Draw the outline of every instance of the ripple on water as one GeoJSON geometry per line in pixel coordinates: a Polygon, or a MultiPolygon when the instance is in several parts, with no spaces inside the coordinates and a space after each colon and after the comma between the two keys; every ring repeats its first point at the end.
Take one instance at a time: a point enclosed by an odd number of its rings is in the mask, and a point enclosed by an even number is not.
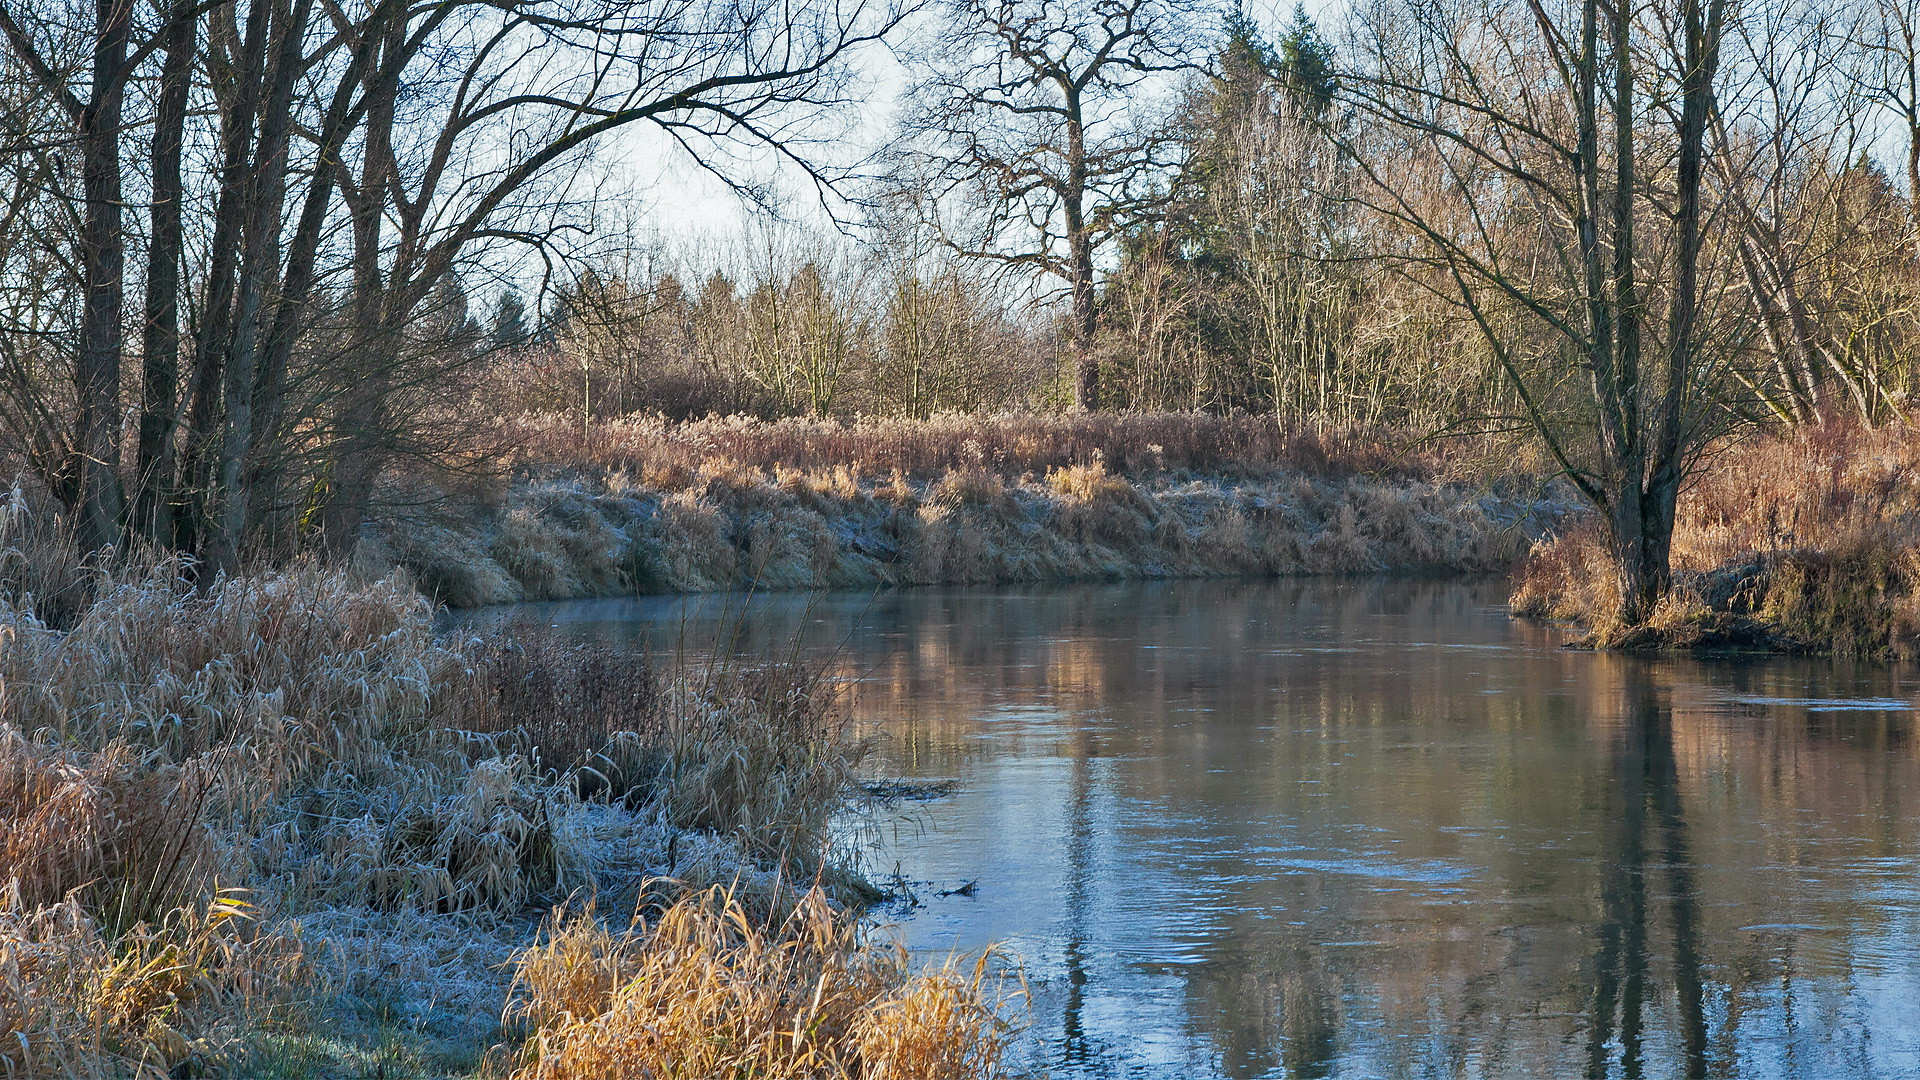
{"type": "Polygon", "coordinates": [[[1916,708],[1912,701],[1893,698],[1805,698],[1752,695],[1729,695],[1724,700],[1734,704],[1797,708],[1809,711],[1868,711],[1873,712],[1912,711],[1916,708]]]}

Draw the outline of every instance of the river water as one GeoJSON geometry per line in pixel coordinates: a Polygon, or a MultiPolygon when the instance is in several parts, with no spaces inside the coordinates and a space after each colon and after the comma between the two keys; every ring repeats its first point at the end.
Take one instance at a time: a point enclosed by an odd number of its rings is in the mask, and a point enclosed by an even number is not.
{"type": "Polygon", "coordinates": [[[833,660],[849,678],[848,708],[882,734],[876,776],[956,782],[952,795],[898,806],[884,818],[876,868],[912,883],[918,903],[890,913],[908,944],[929,957],[1000,942],[1026,966],[1032,1017],[1014,1058],[1053,1077],[1920,1077],[1920,746],[1913,738],[1920,671],[1804,660],[1653,659],[1564,651],[1552,632],[1507,619],[1500,584],[1308,579],[598,601],[521,607],[517,612],[586,636],[702,651],[717,639],[751,654],[796,647],[833,660]]]}

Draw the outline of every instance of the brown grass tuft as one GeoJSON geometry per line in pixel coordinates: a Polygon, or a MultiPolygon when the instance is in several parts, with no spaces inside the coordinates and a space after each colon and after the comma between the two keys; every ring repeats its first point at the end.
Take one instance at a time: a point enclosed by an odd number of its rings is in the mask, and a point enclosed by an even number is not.
{"type": "Polygon", "coordinates": [[[0,880],[19,907],[38,908],[76,897],[89,912],[117,930],[154,920],[199,893],[213,861],[200,813],[214,773],[206,760],[179,766],[144,764],[130,746],[118,744],[96,753],[36,747],[14,729],[0,728],[0,880]]]}
{"type": "Polygon", "coordinates": [[[115,938],[107,935],[76,900],[27,910],[16,905],[0,913],[0,1022],[8,1036],[0,1041],[0,1063],[10,1075],[37,1077],[167,1077],[192,1064],[223,1036],[230,1038],[290,1007],[303,960],[297,941],[255,931],[246,904],[231,896],[218,896],[205,904],[177,908],[155,924],[140,923],[115,938]]]}
{"type": "Polygon", "coordinates": [[[830,817],[853,787],[854,774],[868,747],[853,731],[822,668],[791,661],[752,667],[718,665],[683,683],[673,694],[664,747],[665,765],[658,788],[669,821],[679,828],[707,830],[734,837],[763,858],[792,858],[810,875],[832,861],[830,817]]]}
{"type": "Polygon", "coordinates": [[[591,912],[555,912],[542,942],[519,957],[518,994],[507,1019],[533,1029],[520,1057],[514,1080],[765,1077],[881,1080],[963,1080],[995,1076],[1011,1027],[1006,1014],[1011,1003],[985,957],[967,977],[953,963],[912,977],[900,946],[867,938],[855,918],[837,911],[818,889],[803,896],[789,914],[766,926],[739,904],[730,890],[715,888],[689,894],[662,912],[655,923],[612,933],[591,912]]]}

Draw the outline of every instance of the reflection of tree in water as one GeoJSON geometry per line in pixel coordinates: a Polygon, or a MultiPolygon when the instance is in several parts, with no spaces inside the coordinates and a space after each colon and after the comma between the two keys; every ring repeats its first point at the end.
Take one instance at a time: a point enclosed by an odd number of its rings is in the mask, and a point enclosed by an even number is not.
{"type": "Polygon", "coordinates": [[[1681,807],[1671,704],[1654,682],[1648,664],[1625,661],[1622,717],[1611,760],[1612,778],[1609,812],[1602,817],[1605,845],[1600,883],[1601,921],[1597,927],[1587,1051],[1587,1076],[1600,1078],[1612,1075],[1615,1059],[1627,1079],[1646,1075],[1645,1040],[1649,1009],[1659,1001],[1659,988],[1652,985],[1650,934],[1663,917],[1671,932],[1670,973],[1676,1026],[1681,1045],[1683,1075],[1690,1078],[1709,1076],[1698,922],[1698,895],[1690,864],[1685,818],[1681,807]],[[1665,886],[1664,895],[1649,888],[1649,877],[1658,871],[1665,886]],[[1650,901],[1665,900],[1663,913],[1652,914],[1650,901]]]}
{"type": "Polygon", "coordinates": [[[1083,1021],[1086,991],[1089,980],[1086,955],[1090,918],[1092,860],[1090,848],[1092,840],[1091,801],[1092,794],[1091,759],[1098,751],[1084,728],[1073,739],[1066,845],[1067,873],[1065,877],[1067,925],[1063,954],[1067,984],[1066,999],[1063,1010],[1061,1042],[1058,1060],[1067,1065],[1085,1065],[1096,1059],[1097,1049],[1087,1035],[1083,1021]]]}
{"type": "Polygon", "coordinates": [[[1339,982],[1310,949],[1297,946],[1285,950],[1210,964],[1193,976],[1195,1016],[1220,1054],[1221,1069],[1228,1078],[1280,1077],[1321,1080],[1332,1075],[1340,1051],[1339,982]]]}

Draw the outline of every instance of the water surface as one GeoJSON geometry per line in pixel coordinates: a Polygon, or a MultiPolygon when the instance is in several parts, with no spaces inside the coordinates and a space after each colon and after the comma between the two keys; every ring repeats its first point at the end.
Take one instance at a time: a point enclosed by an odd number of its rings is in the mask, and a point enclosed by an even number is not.
{"type": "Polygon", "coordinates": [[[749,652],[798,647],[835,660],[851,680],[849,708],[885,734],[876,774],[958,781],[954,795],[895,812],[877,863],[914,885],[920,905],[893,913],[907,942],[931,955],[1002,941],[1025,962],[1034,1012],[1019,1058],[1054,1077],[1920,1077],[1920,751],[1911,738],[1920,679],[1912,669],[1798,660],[1661,660],[1562,651],[1551,634],[1507,619],[1499,584],[1293,580],[609,601],[531,606],[519,611],[584,635],[704,650],[717,638],[749,652]],[[974,895],[937,895],[973,881],[974,895]]]}

